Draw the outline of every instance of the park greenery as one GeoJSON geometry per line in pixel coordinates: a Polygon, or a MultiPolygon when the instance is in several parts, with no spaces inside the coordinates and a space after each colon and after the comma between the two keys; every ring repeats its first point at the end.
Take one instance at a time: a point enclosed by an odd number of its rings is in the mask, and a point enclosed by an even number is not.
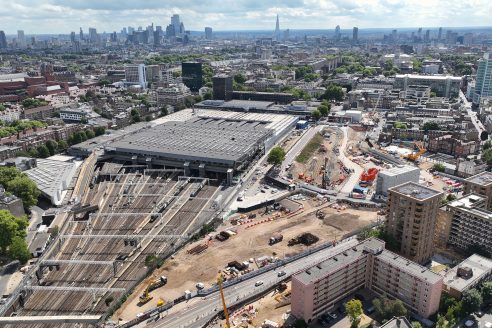
{"type": "Polygon", "coordinates": [[[344,98],[344,93],[342,87],[334,84],[329,84],[321,98],[324,99],[331,101],[342,101],[344,98]]]}
{"type": "Polygon", "coordinates": [[[373,299],[373,304],[375,311],[375,315],[378,321],[383,323],[395,317],[399,317],[406,316],[408,311],[401,300],[397,299],[394,300],[384,297],[380,298],[373,299]]]}
{"type": "Polygon", "coordinates": [[[485,281],[480,286],[468,290],[463,293],[461,299],[455,298],[446,293],[442,293],[440,304],[439,313],[437,317],[437,322],[436,327],[443,328],[449,328],[457,326],[458,323],[472,313],[478,311],[484,306],[488,306],[492,305],[492,281],[485,281]]]}
{"type": "Polygon", "coordinates": [[[36,205],[40,193],[35,184],[26,174],[14,167],[0,167],[0,183],[5,189],[9,193],[13,194],[21,199],[25,208],[27,209],[31,206],[36,205]]]}
{"type": "Polygon", "coordinates": [[[277,146],[277,147],[272,148],[269,153],[268,156],[267,160],[269,164],[276,165],[280,165],[285,159],[286,152],[285,151],[282,147],[277,146]]]}
{"type": "Polygon", "coordinates": [[[7,124],[1,121],[0,122],[0,138],[8,137],[27,130],[35,128],[43,128],[47,126],[47,124],[39,121],[33,120],[19,120],[11,123],[7,124]]]}
{"type": "Polygon", "coordinates": [[[427,132],[431,130],[439,130],[441,129],[439,124],[437,122],[433,121],[428,121],[424,123],[423,127],[422,127],[425,132],[427,132]]]}
{"type": "Polygon", "coordinates": [[[8,210],[0,210],[0,254],[2,257],[6,257],[11,260],[17,260],[23,264],[24,264],[30,259],[30,255],[27,244],[25,240],[26,234],[26,229],[29,223],[26,216],[18,217],[13,216],[8,210]]]}
{"type": "Polygon", "coordinates": [[[445,166],[441,163],[437,163],[433,165],[431,169],[431,172],[445,172],[445,166]]]}
{"type": "Polygon", "coordinates": [[[397,129],[406,129],[408,128],[406,124],[402,122],[395,122],[394,124],[394,128],[397,129]]]}
{"type": "Polygon", "coordinates": [[[45,106],[49,103],[43,100],[31,98],[27,98],[22,101],[22,106],[27,109],[32,108],[40,107],[41,106],[45,106]]]}

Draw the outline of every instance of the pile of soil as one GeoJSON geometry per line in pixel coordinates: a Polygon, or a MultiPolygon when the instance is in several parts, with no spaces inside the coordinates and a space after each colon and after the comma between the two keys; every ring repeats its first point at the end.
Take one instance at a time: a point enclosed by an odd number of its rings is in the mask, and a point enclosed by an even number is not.
{"type": "Polygon", "coordinates": [[[316,236],[312,234],[307,232],[300,235],[295,238],[291,239],[288,243],[288,246],[293,246],[298,244],[302,244],[306,246],[309,246],[319,241],[319,238],[316,236]]]}

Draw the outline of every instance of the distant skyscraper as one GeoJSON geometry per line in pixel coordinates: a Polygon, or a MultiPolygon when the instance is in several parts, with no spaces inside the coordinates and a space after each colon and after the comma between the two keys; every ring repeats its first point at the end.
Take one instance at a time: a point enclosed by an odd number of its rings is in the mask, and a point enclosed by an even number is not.
{"type": "Polygon", "coordinates": [[[358,41],[358,27],[354,27],[353,30],[353,41],[356,42],[358,41]]]}
{"type": "Polygon", "coordinates": [[[429,42],[430,40],[430,30],[426,30],[425,36],[424,40],[426,41],[424,42],[429,42]]]}
{"type": "Polygon", "coordinates": [[[72,43],[75,42],[75,36],[76,38],[75,33],[76,32],[71,32],[70,37],[70,39],[72,43]]]}
{"type": "Polygon", "coordinates": [[[481,96],[492,96],[492,56],[490,53],[486,53],[483,58],[478,61],[478,65],[476,81],[475,88],[475,93],[473,96],[473,102],[479,105],[481,96]]]}
{"type": "Polygon", "coordinates": [[[391,37],[393,42],[396,42],[397,40],[397,30],[395,29],[396,30],[392,30],[392,33],[391,37]]]}
{"type": "Polygon", "coordinates": [[[212,28],[210,27],[205,27],[205,39],[210,40],[212,40],[212,28]]]}
{"type": "Polygon", "coordinates": [[[438,33],[438,40],[440,41],[442,38],[442,27],[440,27],[438,33]]]}
{"type": "Polygon", "coordinates": [[[279,17],[277,13],[276,20],[276,25],[274,37],[276,41],[279,41],[280,39],[280,34],[279,17]]]}
{"type": "Polygon", "coordinates": [[[84,40],[84,34],[82,29],[80,26],[80,30],[79,35],[80,41],[84,40]]]}
{"type": "Polygon", "coordinates": [[[92,43],[97,43],[98,41],[98,36],[96,28],[89,28],[89,41],[92,43]]]}
{"type": "Polygon", "coordinates": [[[7,43],[6,36],[4,32],[5,31],[0,31],[0,49],[6,49],[7,47],[7,43]]]}
{"type": "Polygon", "coordinates": [[[174,28],[175,33],[176,35],[180,33],[181,33],[180,30],[181,25],[180,18],[178,14],[174,14],[171,18],[171,24],[174,28]]]}
{"type": "Polygon", "coordinates": [[[25,38],[24,31],[22,30],[18,30],[17,33],[17,43],[19,48],[23,49],[27,47],[26,39],[25,38]]]}
{"type": "Polygon", "coordinates": [[[335,29],[335,35],[334,37],[336,41],[339,41],[341,38],[340,26],[338,24],[335,29]]]}

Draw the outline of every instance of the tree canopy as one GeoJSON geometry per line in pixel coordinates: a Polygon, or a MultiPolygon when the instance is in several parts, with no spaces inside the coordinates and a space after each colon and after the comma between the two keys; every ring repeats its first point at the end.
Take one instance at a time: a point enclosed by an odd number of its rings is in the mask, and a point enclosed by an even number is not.
{"type": "Polygon", "coordinates": [[[358,327],[359,321],[360,323],[360,318],[363,312],[362,308],[362,304],[360,300],[356,299],[352,299],[345,304],[345,308],[347,315],[348,315],[351,322],[351,327],[354,328],[358,327]]]}
{"type": "Polygon", "coordinates": [[[377,318],[381,322],[384,320],[388,320],[394,317],[407,316],[407,310],[404,305],[402,301],[397,299],[393,300],[387,299],[389,298],[377,298],[373,300],[373,304],[375,309],[377,318]]]}
{"type": "Polygon", "coordinates": [[[318,121],[321,117],[322,116],[321,112],[317,109],[313,110],[315,111],[312,111],[311,115],[315,121],[318,121]]]}
{"type": "Polygon", "coordinates": [[[14,167],[0,167],[0,184],[3,185],[6,191],[10,192],[20,198],[23,202],[24,207],[28,208],[31,206],[36,205],[40,192],[37,188],[36,184],[24,173],[23,173],[14,167]]]}
{"type": "Polygon", "coordinates": [[[438,123],[434,121],[427,121],[429,122],[425,122],[423,126],[423,130],[426,132],[432,130],[440,130],[440,127],[438,123]]]}
{"type": "Polygon", "coordinates": [[[26,229],[28,225],[27,217],[15,217],[7,210],[0,210],[0,255],[9,257],[11,259],[17,259],[22,263],[26,263],[30,256],[26,243],[24,239],[26,235],[26,229]]]}
{"type": "Polygon", "coordinates": [[[267,162],[273,165],[280,165],[285,159],[286,151],[281,147],[278,146],[271,149],[268,155],[267,162]]]}
{"type": "Polygon", "coordinates": [[[470,313],[479,310],[483,303],[483,299],[481,294],[479,290],[478,290],[474,288],[464,292],[462,296],[463,308],[466,312],[470,313]]]}
{"type": "Polygon", "coordinates": [[[332,84],[328,86],[325,92],[322,97],[324,99],[330,100],[341,101],[344,99],[344,93],[342,87],[332,84]]]}

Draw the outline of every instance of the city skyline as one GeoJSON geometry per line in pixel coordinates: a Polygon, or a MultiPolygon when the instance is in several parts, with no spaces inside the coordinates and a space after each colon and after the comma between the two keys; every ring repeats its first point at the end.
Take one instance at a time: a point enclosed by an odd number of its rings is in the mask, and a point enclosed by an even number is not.
{"type": "Polygon", "coordinates": [[[14,3],[10,2],[0,8],[0,15],[2,22],[0,29],[11,35],[17,34],[17,30],[24,30],[26,34],[67,34],[80,28],[96,27],[99,32],[120,31],[123,26],[146,26],[152,22],[156,25],[167,25],[172,14],[179,14],[186,23],[187,30],[202,31],[205,26],[210,26],[216,31],[265,30],[274,30],[276,15],[280,16],[280,29],[322,29],[330,30],[339,25],[344,29],[349,29],[356,25],[360,28],[410,28],[422,26],[469,27],[486,27],[491,25],[487,15],[492,11],[492,4],[487,1],[477,0],[472,4],[467,4],[457,1],[428,1],[424,3],[410,0],[375,0],[368,3],[361,1],[343,1],[327,0],[323,1],[299,0],[277,1],[271,4],[258,1],[234,1],[234,5],[215,1],[207,1],[199,3],[192,1],[183,1],[178,5],[170,7],[163,7],[162,2],[153,0],[144,2],[126,1],[73,1],[69,4],[59,0],[49,0],[42,3],[30,0],[21,0],[14,3]]]}

